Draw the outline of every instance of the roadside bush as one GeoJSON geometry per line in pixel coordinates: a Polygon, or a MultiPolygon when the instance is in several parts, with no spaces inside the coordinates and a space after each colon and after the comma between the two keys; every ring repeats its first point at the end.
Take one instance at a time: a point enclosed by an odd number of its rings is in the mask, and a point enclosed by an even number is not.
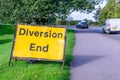
{"type": "Polygon", "coordinates": [[[56,22],[60,25],[76,25],[79,21],[78,20],[70,21],[62,20],[60,20],[56,22]]]}
{"type": "Polygon", "coordinates": [[[15,26],[11,24],[0,24],[0,34],[14,34],[15,28],[15,26]]]}
{"type": "Polygon", "coordinates": [[[67,21],[65,20],[58,20],[57,23],[59,25],[66,25],[67,21]]]}
{"type": "Polygon", "coordinates": [[[75,21],[70,21],[70,25],[75,25],[80,21],[77,20],[73,20],[75,21]]]}

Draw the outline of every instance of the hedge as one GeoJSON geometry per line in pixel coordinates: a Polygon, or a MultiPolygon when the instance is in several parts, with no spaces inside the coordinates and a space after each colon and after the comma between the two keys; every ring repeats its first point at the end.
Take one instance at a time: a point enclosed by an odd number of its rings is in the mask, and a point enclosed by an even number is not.
{"type": "Polygon", "coordinates": [[[11,24],[0,24],[0,34],[14,34],[15,28],[15,26],[11,24]]]}

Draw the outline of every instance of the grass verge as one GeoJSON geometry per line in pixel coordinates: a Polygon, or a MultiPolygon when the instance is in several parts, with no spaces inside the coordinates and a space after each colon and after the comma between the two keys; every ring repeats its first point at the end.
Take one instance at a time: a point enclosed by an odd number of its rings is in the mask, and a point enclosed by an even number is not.
{"type": "Polygon", "coordinates": [[[5,34],[1,33],[0,36],[0,80],[9,80],[7,79],[12,80],[70,80],[70,71],[69,73],[70,66],[70,62],[71,62],[73,58],[72,54],[72,50],[75,42],[74,41],[74,31],[70,30],[67,30],[67,39],[66,56],[66,61],[64,69],[62,69],[62,65],[61,63],[51,62],[40,62],[36,64],[29,64],[28,61],[12,61],[13,66],[10,66],[9,68],[8,64],[10,56],[10,53],[12,48],[12,44],[13,34],[5,34]]]}

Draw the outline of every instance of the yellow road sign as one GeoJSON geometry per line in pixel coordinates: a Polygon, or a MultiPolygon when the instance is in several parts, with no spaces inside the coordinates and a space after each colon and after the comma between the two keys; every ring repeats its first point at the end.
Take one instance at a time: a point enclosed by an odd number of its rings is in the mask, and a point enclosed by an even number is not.
{"type": "Polygon", "coordinates": [[[65,35],[66,29],[64,28],[59,28],[43,26],[38,26],[22,25],[18,25],[17,29],[16,34],[15,42],[13,46],[12,57],[15,58],[22,58],[41,59],[54,60],[52,61],[57,60],[63,60],[64,56],[64,52],[65,46],[64,47],[65,41],[65,35]]]}

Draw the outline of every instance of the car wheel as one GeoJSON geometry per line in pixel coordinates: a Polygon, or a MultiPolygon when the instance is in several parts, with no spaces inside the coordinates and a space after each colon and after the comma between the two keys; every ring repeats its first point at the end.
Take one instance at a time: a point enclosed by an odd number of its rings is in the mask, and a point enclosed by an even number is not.
{"type": "Polygon", "coordinates": [[[105,29],[105,33],[110,34],[110,32],[111,34],[110,29],[105,29]]]}
{"type": "Polygon", "coordinates": [[[104,34],[105,32],[104,28],[103,30],[102,30],[104,34]]]}

